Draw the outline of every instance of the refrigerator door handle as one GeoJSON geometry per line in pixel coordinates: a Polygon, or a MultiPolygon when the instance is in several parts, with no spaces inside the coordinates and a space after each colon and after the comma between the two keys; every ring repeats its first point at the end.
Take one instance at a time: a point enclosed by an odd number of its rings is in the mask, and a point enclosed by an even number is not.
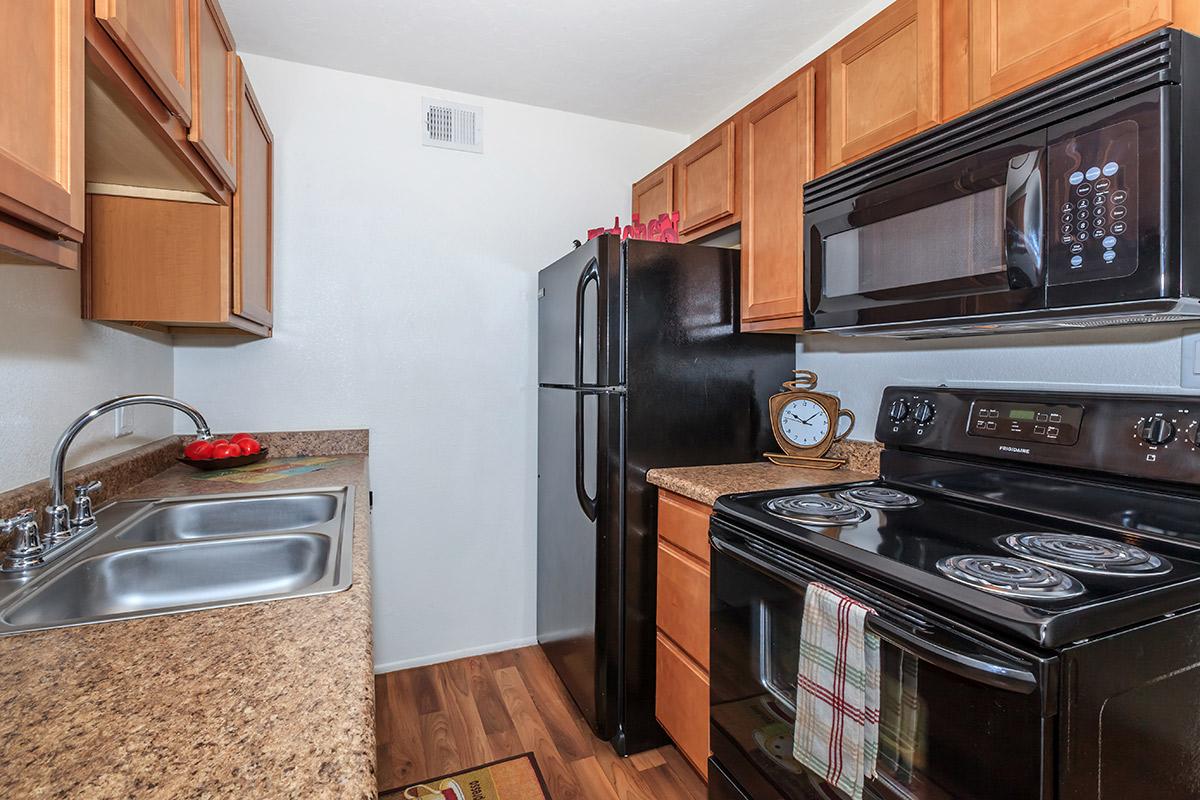
{"type": "Polygon", "coordinates": [[[597,257],[591,257],[581,272],[576,291],[575,348],[575,387],[586,386],[583,379],[584,315],[585,292],[588,282],[594,282],[599,289],[599,265],[597,257]]]}
{"type": "Polygon", "coordinates": [[[575,481],[577,498],[581,508],[590,521],[595,522],[597,518],[597,499],[589,496],[586,489],[584,477],[585,463],[584,430],[584,399],[587,393],[581,392],[576,392],[575,403],[575,481]]]}

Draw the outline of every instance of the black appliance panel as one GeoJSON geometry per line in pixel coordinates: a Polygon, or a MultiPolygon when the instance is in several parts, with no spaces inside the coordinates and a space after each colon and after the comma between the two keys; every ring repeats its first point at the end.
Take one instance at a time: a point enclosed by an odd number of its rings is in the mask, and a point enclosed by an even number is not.
{"type": "Polygon", "coordinates": [[[919,449],[1003,459],[1037,465],[1066,467],[1164,482],[1200,484],[1200,397],[1113,394],[1109,395],[930,388],[887,387],[875,431],[876,439],[891,447],[919,449]],[[972,413],[979,403],[1044,404],[1080,407],[1079,440],[1070,445],[1036,436],[998,436],[973,436],[978,419],[972,413]],[[925,403],[934,410],[932,421],[922,425],[909,417],[894,421],[886,411],[899,399],[910,406],[925,403]]]}
{"type": "Polygon", "coordinates": [[[1019,652],[981,635],[972,635],[937,614],[914,607],[897,597],[865,586],[841,572],[782,549],[714,518],[712,575],[711,740],[714,760],[754,798],[829,798],[837,795],[791,758],[799,643],[805,588],[814,579],[829,584],[877,609],[868,624],[881,638],[881,705],[879,778],[868,781],[866,796],[880,800],[970,797],[976,800],[1053,797],[1053,710],[1056,704],[1055,659],[1019,652]],[[991,753],[995,759],[978,759],[977,753],[991,753]]]}
{"type": "Polygon", "coordinates": [[[1059,799],[1064,800],[1124,800],[1149,794],[1157,798],[1200,798],[1200,635],[1200,611],[1194,610],[1067,649],[1063,655],[1064,695],[1071,698],[1063,714],[1058,741],[1060,756],[1059,799]]]}

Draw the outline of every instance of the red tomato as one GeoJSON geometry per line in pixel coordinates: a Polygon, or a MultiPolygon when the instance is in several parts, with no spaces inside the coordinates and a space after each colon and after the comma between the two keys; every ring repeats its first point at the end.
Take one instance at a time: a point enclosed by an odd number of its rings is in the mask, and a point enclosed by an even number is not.
{"type": "Polygon", "coordinates": [[[240,448],[236,445],[226,443],[215,445],[213,449],[212,457],[215,459],[221,459],[239,456],[241,455],[240,448]]]}
{"type": "Polygon", "coordinates": [[[230,443],[229,440],[221,438],[222,439],[216,439],[210,440],[210,442],[214,448],[221,445],[226,445],[230,443]]]}
{"type": "Polygon", "coordinates": [[[261,450],[261,446],[259,442],[251,437],[246,437],[238,441],[238,445],[241,450],[243,455],[250,455],[259,453],[261,450]]]}
{"type": "Polygon", "coordinates": [[[238,442],[243,439],[252,438],[250,434],[246,433],[238,433],[229,438],[229,442],[238,442]]]}
{"type": "Polygon", "coordinates": [[[212,458],[214,448],[212,442],[207,440],[199,440],[189,443],[185,448],[184,453],[185,457],[195,460],[206,460],[212,458]]]}

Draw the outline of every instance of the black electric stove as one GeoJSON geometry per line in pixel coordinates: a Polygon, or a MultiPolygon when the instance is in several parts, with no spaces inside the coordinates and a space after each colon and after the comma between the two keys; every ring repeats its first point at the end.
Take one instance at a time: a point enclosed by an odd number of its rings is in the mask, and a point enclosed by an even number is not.
{"type": "Polygon", "coordinates": [[[880,777],[868,783],[868,796],[883,798],[1116,798],[1149,787],[1166,797],[1200,797],[1200,777],[1191,766],[1200,755],[1200,527],[1200,397],[1059,394],[891,387],[884,394],[875,437],[884,443],[879,480],[720,497],[712,522],[713,564],[712,711],[713,797],[790,798],[838,797],[837,793],[790,759],[790,725],[804,588],[816,580],[855,596],[875,609],[868,626],[881,636],[885,678],[882,728],[892,733],[890,749],[881,743],[880,777]],[[1149,751],[1113,743],[1153,742],[1149,751]]]}

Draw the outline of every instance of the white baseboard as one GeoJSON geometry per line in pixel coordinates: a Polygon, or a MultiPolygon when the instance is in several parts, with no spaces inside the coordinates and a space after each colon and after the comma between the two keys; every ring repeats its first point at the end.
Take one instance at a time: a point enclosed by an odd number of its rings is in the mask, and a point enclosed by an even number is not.
{"type": "Polygon", "coordinates": [[[537,643],[536,635],[502,642],[498,642],[449,652],[377,664],[373,667],[375,674],[379,674],[435,664],[475,656],[498,652],[533,645],[537,643]]]}

